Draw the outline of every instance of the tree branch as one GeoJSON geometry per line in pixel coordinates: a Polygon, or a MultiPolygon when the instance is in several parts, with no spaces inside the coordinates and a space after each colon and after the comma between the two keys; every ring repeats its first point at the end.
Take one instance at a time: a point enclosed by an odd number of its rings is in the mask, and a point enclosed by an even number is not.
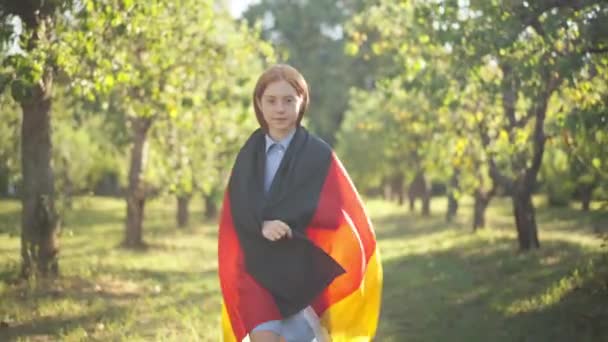
{"type": "Polygon", "coordinates": [[[516,127],[517,123],[515,116],[515,105],[517,101],[518,95],[518,89],[516,81],[512,74],[513,74],[512,68],[509,64],[505,63],[501,63],[500,67],[502,71],[503,75],[501,84],[502,92],[502,103],[504,112],[508,120],[509,124],[509,130],[514,127],[516,127]]]}
{"type": "Polygon", "coordinates": [[[481,119],[477,124],[478,131],[481,139],[483,149],[485,150],[488,157],[489,174],[492,179],[493,183],[497,183],[501,185],[507,189],[511,189],[513,181],[509,178],[503,175],[498,168],[491,153],[488,151],[491,139],[490,138],[486,128],[481,119]]]}
{"type": "Polygon", "coordinates": [[[536,179],[536,176],[541,166],[544,149],[547,138],[544,131],[544,125],[548,103],[549,99],[554,91],[558,88],[562,80],[562,78],[551,73],[549,69],[546,66],[543,71],[544,76],[544,89],[534,107],[534,112],[536,119],[533,136],[533,149],[534,153],[532,159],[532,164],[525,172],[525,181],[527,186],[532,187],[536,179]]]}

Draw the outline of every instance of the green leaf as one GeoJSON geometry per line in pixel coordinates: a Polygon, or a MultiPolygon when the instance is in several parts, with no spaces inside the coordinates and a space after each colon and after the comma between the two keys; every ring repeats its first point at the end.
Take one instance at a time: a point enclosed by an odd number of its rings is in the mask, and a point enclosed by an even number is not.
{"type": "Polygon", "coordinates": [[[8,73],[0,73],[0,93],[1,95],[4,91],[4,90],[9,84],[12,80],[12,75],[8,73]]]}
{"type": "Polygon", "coordinates": [[[346,54],[350,56],[354,56],[358,54],[359,50],[359,48],[357,44],[353,42],[348,42],[345,46],[344,50],[346,54]]]}

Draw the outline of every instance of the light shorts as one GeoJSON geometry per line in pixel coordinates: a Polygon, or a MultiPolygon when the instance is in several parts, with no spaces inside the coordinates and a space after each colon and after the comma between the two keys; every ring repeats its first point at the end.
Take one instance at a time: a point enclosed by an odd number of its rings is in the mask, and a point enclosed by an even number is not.
{"type": "Polygon", "coordinates": [[[260,331],[271,331],[276,334],[284,337],[287,342],[309,342],[315,340],[315,333],[308,321],[306,317],[305,309],[283,320],[276,320],[265,322],[255,327],[251,332],[260,331]]]}

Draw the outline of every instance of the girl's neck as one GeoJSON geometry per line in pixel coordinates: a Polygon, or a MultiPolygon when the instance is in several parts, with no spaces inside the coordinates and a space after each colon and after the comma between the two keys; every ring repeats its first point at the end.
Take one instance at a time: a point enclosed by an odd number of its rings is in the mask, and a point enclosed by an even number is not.
{"type": "Polygon", "coordinates": [[[281,141],[291,134],[296,128],[294,126],[293,128],[285,130],[269,130],[268,132],[268,136],[269,134],[270,138],[277,142],[281,141]]]}

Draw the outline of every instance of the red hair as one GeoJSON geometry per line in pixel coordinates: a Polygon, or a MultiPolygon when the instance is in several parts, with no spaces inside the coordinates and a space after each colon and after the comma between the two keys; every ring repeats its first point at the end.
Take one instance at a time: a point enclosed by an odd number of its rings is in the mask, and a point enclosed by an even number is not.
{"type": "Polygon", "coordinates": [[[295,90],[298,96],[302,97],[302,101],[298,115],[297,124],[299,125],[308,107],[310,99],[309,94],[309,89],[306,81],[299,71],[292,67],[286,64],[276,64],[264,71],[257,81],[253,94],[253,104],[257,120],[261,127],[266,131],[268,130],[267,124],[264,119],[262,111],[259,105],[259,102],[265,90],[269,84],[282,80],[288,82],[295,90]]]}

